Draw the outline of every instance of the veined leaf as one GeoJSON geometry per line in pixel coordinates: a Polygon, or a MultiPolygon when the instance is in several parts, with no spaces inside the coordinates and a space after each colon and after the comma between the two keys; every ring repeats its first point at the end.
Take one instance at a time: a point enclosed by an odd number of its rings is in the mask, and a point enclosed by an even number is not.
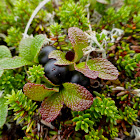
{"type": "Polygon", "coordinates": [[[51,96],[47,98],[42,102],[40,110],[41,115],[43,120],[47,121],[45,122],[50,122],[54,120],[59,114],[60,111],[63,106],[63,99],[61,93],[56,93],[51,96]]]}
{"type": "Polygon", "coordinates": [[[31,50],[32,54],[34,57],[34,62],[38,63],[38,55],[41,49],[44,44],[46,37],[45,35],[41,34],[36,36],[35,36],[31,44],[31,50]]]}
{"type": "Polygon", "coordinates": [[[99,73],[98,71],[90,70],[86,64],[85,62],[80,62],[82,63],[76,64],[78,65],[74,64],[75,70],[76,70],[82,73],[87,77],[91,78],[92,79],[96,79],[98,77],[99,73]]]}
{"type": "Polygon", "coordinates": [[[100,72],[99,73],[98,77],[102,79],[109,80],[116,80],[118,77],[119,73],[117,69],[111,62],[106,59],[100,58],[96,58],[92,59],[91,58],[88,62],[87,60],[87,64],[89,68],[90,69],[96,71],[100,72]]]}
{"type": "Polygon", "coordinates": [[[80,85],[73,83],[65,83],[63,84],[64,88],[61,92],[63,93],[64,102],[66,105],[67,106],[73,110],[76,111],[82,111],[90,107],[93,102],[93,97],[91,93],[84,87],[80,85]]]}
{"type": "Polygon", "coordinates": [[[25,58],[22,58],[17,56],[13,58],[5,58],[0,60],[0,68],[3,69],[13,69],[21,67],[27,65],[33,65],[34,63],[24,59],[25,58]]]}
{"type": "Polygon", "coordinates": [[[22,40],[21,41],[19,47],[19,55],[25,59],[30,61],[34,61],[34,62],[38,63],[38,55],[45,41],[46,37],[45,35],[41,34],[39,35],[38,35],[33,38],[29,37],[30,38],[26,38],[22,40]]]}
{"type": "Polygon", "coordinates": [[[44,75],[45,76],[41,77],[41,80],[44,81],[46,86],[49,87],[54,87],[55,85],[55,87],[60,85],[56,85],[54,84],[44,75]]]}
{"type": "Polygon", "coordinates": [[[6,120],[6,118],[8,111],[8,105],[5,104],[7,99],[1,98],[0,99],[0,126],[1,128],[4,124],[6,120]]]}
{"type": "Polygon", "coordinates": [[[78,62],[83,56],[83,52],[82,49],[87,47],[88,45],[88,40],[86,34],[80,29],[76,27],[72,27],[68,29],[68,34],[69,40],[70,40],[72,45],[75,52],[74,62],[78,62]]]}
{"type": "Polygon", "coordinates": [[[31,37],[23,39],[22,39],[19,45],[19,56],[20,56],[25,59],[29,61],[33,61],[34,60],[34,56],[32,52],[31,46],[32,42],[32,41],[35,39],[31,37]]]}
{"type": "Polygon", "coordinates": [[[24,85],[23,90],[25,95],[33,100],[40,101],[42,101],[46,98],[44,97],[49,97],[50,96],[56,92],[58,92],[58,89],[54,88],[48,88],[43,85],[40,84],[28,83],[24,85]]]}
{"type": "Polygon", "coordinates": [[[1,45],[0,46],[0,59],[7,58],[11,58],[12,56],[10,51],[7,46],[1,45]]]}
{"type": "Polygon", "coordinates": [[[66,61],[65,55],[67,55],[63,52],[58,50],[55,50],[53,51],[49,54],[49,58],[53,58],[57,60],[54,64],[59,65],[69,65],[75,63],[67,60],[66,61]]]}

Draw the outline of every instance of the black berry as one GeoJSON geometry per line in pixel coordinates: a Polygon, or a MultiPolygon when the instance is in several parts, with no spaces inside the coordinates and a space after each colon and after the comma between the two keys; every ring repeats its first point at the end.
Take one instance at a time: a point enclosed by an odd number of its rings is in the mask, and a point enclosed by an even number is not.
{"type": "Polygon", "coordinates": [[[42,49],[40,52],[38,57],[39,61],[40,64],[45,65],[48,61],[49,60],[48,56],[51,51],[55,50],[57,49],[52,46],[46,46],[43,48],[42,49]]]}
{"type": "Polygon", "coordinates": [[[90,82],[89,78],[86,77],[81,73],[77,71],[73,71],[71,75],[70,82],[72,83],[76,83],[83,86],[87,86],[91,83],[90,82]]]}
{"type": "Polygon", "coordinates": [[[68,77],[69,77],[68,74],[69,70],[68,66],[58,66],[54,64],[56,61],[57,60],[51,59],[45,64],[44,68],[45,74],[45,75],[52,83],[60,85],[62,83],[66,81],[67,81],[68,77]]]}

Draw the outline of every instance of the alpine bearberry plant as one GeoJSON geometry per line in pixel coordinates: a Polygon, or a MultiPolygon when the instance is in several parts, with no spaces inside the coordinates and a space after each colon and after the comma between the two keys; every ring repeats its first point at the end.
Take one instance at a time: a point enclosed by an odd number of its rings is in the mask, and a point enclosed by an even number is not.
{"type": "Polygon", "coordinates": [[[102,76],[103,79],[117,79],[118,75],[118,72],[116,68],[108,61],[106,59],[98,58],[91,59],[86,62],[84,62],[78,63],[78,62],[83,56],[83,54],[82,49],[88,46],[88,41],[86,36],[84,32],[80,29],[76,27],[71,27],[68,31],[68,35],[71,42],[73,46],[74,53],[74,57],[72,61],[67,60],[65,56],[66,56],[66,53],[62,51],[58,50],[53,50],[53,48],[51,52],[49,49],[47,51],[48,46],[43,48],[40,52],[39,57],[42,53],[42,51],[46,52],[45,56],[39,59],[40,60],[44,58],[44,60],[47,55],[49,59],[45,59],[46,63],[44,67],[45,77],[50,83],[51,87],[52,88],[46,87],[42,84],[29,83],[25,84],[23,90],[26,96],[32,99],[37,101],[41,101],[44,100],[42,103],[40,110],[43,119],[48,122],[53,121],[58,115],[60,111],[64,104],[70,108],[75,111],[81,111],[86,109],[90,107],[93,101],[93,98],[91,93],[84,87],[79,84],[78,85],[76,80],[71,82],[71,79],[69,83],[69,76],[70,74],[69,67],[73,65],[73,69],[74,69],[89,78],[95,79],[102,76]],[[94,68],[90,67],[94,65],[94,68]],[[50,53],[48,54],[47,53],[50,51],[50,53]],[[102,64],[102,66],[98,65],[102,64]],[[108,69],[108,71],[105,70],[108,69]]]}
{"type": "Polygon", "coordinates": [[[63,139],[102,140],[137,138],[140,136],[139,122],[140,110],[140,54],[140,36],[139,32],[140,28],[139,0],[121,0],[117,1],[111,0],[70,0],[66,1],[62,0],[57,1],[55,0],[13,0],[2,0],[0,3],[0,85],[0,139],[17,140],[17,139],[30,140],[32,139],[37,140],[63,139]]]}

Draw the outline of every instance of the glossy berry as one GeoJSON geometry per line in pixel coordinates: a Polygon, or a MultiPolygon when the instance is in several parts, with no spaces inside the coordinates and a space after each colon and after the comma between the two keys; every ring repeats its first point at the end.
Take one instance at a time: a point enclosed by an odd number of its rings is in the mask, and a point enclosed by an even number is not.
{"type": "Polygon", "coordinates": [[[55,50],[57,49],[52,46],[46,46],[43,48],[42,49],[40,52],[38,57],[39,61],[40,64],[45,65],[48,61],[49,60],[48,56],[51,51],[55,50]]]}
{"type": "Polygon", "coordinates": [[[87,86],[91,83],[90,82],[89,78],[86,77],[81,73],[77,71],[73,71],[71,75],[70,82],[72,83],[76,83],[82,86],[87,86]]]}
{"type": "Polygon", "coordinates": [[[51,59],[46,63],[45,67],[44,65],[45,76],[53,83],[59,85],[67,80],[68,76],[68,72],[69,72],[68,66],[58,66],[54,64],[56,61],[57,60],[51,59]]]}

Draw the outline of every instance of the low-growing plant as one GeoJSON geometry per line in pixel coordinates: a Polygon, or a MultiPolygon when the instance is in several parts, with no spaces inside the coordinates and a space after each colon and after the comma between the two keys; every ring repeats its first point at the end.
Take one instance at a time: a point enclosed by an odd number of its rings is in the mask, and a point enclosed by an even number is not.
{"type": "Polygon", "coordinates": [[[71,121],[76,122],[75,132],[76,131],[80,130],[78,129],[84,130],[87,134],[89,132],[89,128],[88,127],[92,128],[94,123],[93,121],[88,118],[90,118],[90,114],[88,113],[85,114],[82,112],[77,113],[80,115],[77,117],[73,117],[75,118],[71,121]]]}
{"type": "MultiPolygon", "coordinates": [[[[119,110],[118,112],[116,105],[115,107],[115,102],[110,98],[106,98],[102,95],[100,96],[103,98],[97,97],[93,100],[93,103],[90,108],[85,110],[85,111],[76,112],[72,112],[74,119],[71,121],[76,122],[75,130],[77,131],[81,129],[82,130],[83,130],[87,133],[89,132],[89,134],[91,133],[92,135],[93,131],[92,129],[98,125],[98,124],[103,123],[101,124],[106,123],[106,126],[103,125],[99,126],[105,130],[103,131],[109,134],[111,138],[115,138],[113,137],[117,136],[118,129],[114,127],[112,126],[117,125],[117,120],[118,120],[122,117],[119,114],[119,110]],[[108,127],[107,124],[110,124],[108,127]],[[113,133],[113,128],[114,128],[114,132],[113,133]],[[90,132],[88,131],[92,131],[90,132]]],[[[87,136],[85,137],[89,138],[91,137],[87,136]]],[[[98,132],[97,129],[96,131],[98,132]]],[[[98,133],[97,134],[98,136],[98,133]]]]}
{"type": "Polygon", "coordinates": [[[110,125],[109,130],[107,127],[105,128],[107,132],[107,135],[108,133],[111,139],[112,139],[116,137],[118,137],[118,133],[119,131],[117,127],[112,125],[110,125]]]}
{"type": "MultiPolygon", "coordinates": [[[[48,85],[48,87],[46,87],[42,84],[29,83],[25,84],[23,90],[26,96],[32,99],[37,101],[41,101],[44,100],[42,103],[40,110],[43,119],[48,122],[53,121],[58,115],[64,103],[70,108],[73,110],[77,111],[81,111],[86,109],[89,108],[93,101],[93,98],[91,93],[84,87],[78,84],[74,83],[65,82],[62,84],[63,88],[58,86],[62,83],[57,83],[58,85],[53,84],[50,80],[50,76],[49,78],[42,76],[43,73],[39,74],[37,70],[39,66],[37,67],[33,66],[33,68],[29,70],[28,74],[30,74],[29,79],[33,80],[35,83],[35,79],[39,79],[41,76],[48,85]],[[39,77],[33,77],[34,74],[40,75],[39,77]],[[57,108],[54,106],[58,106],[57,108]]],[[[80,72],[86,76],[90,78],[95,79],[99,77],[103,79],[110,79],[112,80],[117,78],[118,76],[118,72],[116,68],[108,61],[106,59],[98,58],[91,59],[86,62],[83,62],[76,64],[83,56],[83,52],[82,49],[88,46],[88,41],[86,36],[82,30],[78,28],[74,27],[73,27],[69,29],[68,34],[70,40],[73,46],[74,52],[74,57],[72,61],[67,60],[65,57],[66,53],[59,50],[56,50],[52,51],[49,55],[50,60],[51,58],[56,59],[56,62],[53,64],[56,68],[51,70],[55,70],[58,66],[69,65],[73,65],[74,69],[80,72]],[[109,72],[105,70],[109,68],[109,72]],[[101,64],[102,67],[97,66],[101,64]]],[[[38,54],[46,39],[44,35],[39,35],[34,38],[27,38],[21,41],[19,48],[19,55],[21,55],[14,58],[5,58],[0,61],[0,67],[3,69],[12,69],[20,67],[27,65],[34,65],[34,64],[39,62],[38,59],[38,54]]],[[[113,123],[113,121],[111,118],[111,122],[113,123]]]]}
{"type": "Polygon", "coordinates": [[[11,95],[7,94],[5,97],[6,100],[7,98],[6,104],[11,106],[7,109],[9,110],[13,109],[14,113],[15,112],[14,116],[15,114],[14,120],[15,120],[19,119],[18,123],[21,123],[23,120],[25,125],[26,124],[27,125],[23,127],[23,130],[26,129],[26,132],[29,132],[32,126],[33,124],[34,126],[34,122],[33,117],[35,114],[35,112],[33,111],[35,111],[37,107],[36,102],[33,103],[31,99],[29,99],[25,96],[21,90],[19,91],[16,93],[15,94],[15,90],[14,92],[13,90],[11,95]]]}
{"type": "Polygon", "coordinates": [[[105,140],[109,140],[107,138],[103,136],[103,129],[97,130],[95,131],[92,127],[92,129],[89,133],[88,135],[85,135],[85,139],[88,140],[94,140],[92,139],[97,140],[104,139],[105,140]]]}
{"type": "Polygon", "coordinates": [[[89,29],[88,28],[88,19],[86,17],[86,12],[83,6],[78,2],[77,1],[76,5],[74,1],[66,1],[68,2],[64,2],[58,13],[58,16],[60,16],[60,20],[63,28],[67,29],[71,27],[75,27],[74,26],[79,28],[83,30],[89,29]]]}
{"type": "Polygon", "coordinates": [[[34,64],[32,68],[31,66],[27,72],[28,74],[28,80],[33,83],[40,84],[41,82],[41,78],[43,77],[44,73],[44,68],[40,66],[42,65],[35,66],[34,64]]]}
{"type": "Polygon", "coordinates": [[[120,113],[122,118],[120,119],[124,120],[130,124],[131,124],[136,121],[137,121],[138,114],[137,116],[138,111],[133,109],[134,108],[132,108],[128,106],[127,105],[124,109],[123,113],[122,110],[119,110],[120,113]]]}
{"type": "Polygon", "coordinates": [[[0,3],[0,91],[0,139],[23,139],[27,140],[32,139],[36,140],[51,139],[89,139],[93,140],[108,139],[126,139],[126,137],[135,137],[137,139],[140,135],[139,131],[140,99],[140,54],[139,56],[140,49],[139,45],[140,37],[139,30],[140,32],[140,15],[139,8],[140,4],[139,0],[126,0],[122,1],[102,0],[70,0],[66,1],[62,0],[35,0],[2,0],[0,3]]]}

